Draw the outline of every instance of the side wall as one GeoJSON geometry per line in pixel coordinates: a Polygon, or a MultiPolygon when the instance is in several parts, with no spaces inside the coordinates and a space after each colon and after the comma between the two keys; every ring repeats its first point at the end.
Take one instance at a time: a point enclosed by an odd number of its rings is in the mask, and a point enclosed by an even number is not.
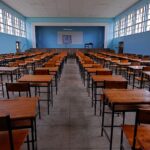
{"type": "MultiPolygon", "coordinates": [[[[116,38],[113,39],[112,46],[111,48],[116,50],[118,53],[118,43],[121,41],[125,42],[124,43],[124,53],[135,53],[139,54],[150,55],[150,40],[149,42],[150,36],[150,31],[146,31],[148,32],[139,33],[127,36],[116,38]]],[[[138,9],[139,8],[145,4],[149,2],[150,2],[150,0],[143,0],[139,2],[124,12],[117,16],[114,20],[114,21],[117,20],[123,16],[126,16],[127,15],[134,10],[138,9]]]]}
{"type": "MultiPolygon", "coordinates": [[[[27,39],[25,38],[20,37],[16,36],[3,33],[0,32],[0,54],[7,53],[15,53],[16,51],[16,41],[20,41],[21,43],[21,51],[23,51],[27,49],[28,48],[27,45],[27,39]]],[[[0,0],[0,8],[5,10],[22,19],[25,20],[26,18],[19,13],[14,10],[13,9],[2,2],[0,0]]]]}

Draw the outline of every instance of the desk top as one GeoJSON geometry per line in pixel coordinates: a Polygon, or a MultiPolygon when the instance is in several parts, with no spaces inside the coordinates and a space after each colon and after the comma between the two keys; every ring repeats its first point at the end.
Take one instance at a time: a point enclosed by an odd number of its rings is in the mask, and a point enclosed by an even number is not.
{"type": "Polygon", "coordinates": [[[25,97],[18,97],[20,98],[12,99],[0,100],[0,115],[5,115],[9,114],[11,119],[17,119],[34,118],[36,115],[36,110],[38,98],[33,97],[29,98],[25,97]]]}
{"type": "Polygon", "coordinates": [[[19,66],[26,66],[28,64],[26,62],[22,63],[24,62],[20,63],[19,62],[19,66]]]}
{"type": "Polygon", "coordinates": [[[39,82],[44,83],[44,82],[48,83],[48,82],[52,81],[53,77],[53,75],[25,75],[21,77],[18,81],[19,82],[37,82],[35,83],[39,82]]]}
{"type": "Polygon", "coordinates": [[[150,63],[150,60],[141,60],[138,62],[145,63],[150,63]]]}
{"type": "Polygon", "coordinates": [[[111,61],[111,58],[110,57],[106,57],[106,59],[104,56],[104,60],[107,61],[111,61]]]}
{"type": "Polygon", "coordinates": [[[144,74],[150,76],[150,71],[143,71],[144,74]]]}
{"type": "Polygon", "coordinates": [[[127,66],[131,65],[131,62],[123,63],[119,62],[115,63],[120,66],[127,66]]]}
{"type": "Polygon", "coordinates": [[[55,64],[58,68],[61,64],[61,62],[56,62],[55,64]]]}
{"type": "Polygon", "coordinates": [[[83,68],[101,68],[102,65],[100,64],[83,64],[83,68]]]}
{"type": "Polygon", "coordinates": [[[18,67],[0,67],[0,71],[14,71],[18,69],[18,67]]]}
{"type": "Polygon", "coordinates": [[[130,66],[128,67],[134,70],[141,70],[144,69],[142,68],[146,66],[130,66]]]}
{"type": "Polygon", "coordinates": [[[93,66],[93,64],[83,64],[83,68],[92,68],[93,66]]]}
{"type": "Polygon", "coordinates": [[[104,90],[104,94],[108,99],[109,103],[114,104],[150,104],[150,92],[145,90],[139,89],[104,89],[103,92],[104,90]]]}
{"type": "Polygon", "coordinates": [[[110,60],[111,63],[119,63],[121,61],[119,60],[110,60]]]}
{"type": "Polygon", "coordinates": [[[59,68],[57,67],[41,67],[34,69],[37,70],[49,70],[51,72],[57,72],[59,68]]]}
{"type": "Polygon", "coordinates": [[[92,75],[92,78],[94,82],[98,82],[109,81],[127,81],[125,78],[120,75],[92,75]]]}
{"type": "Polygon", "coordinates": [[[111,71],[107,68],[85,68],[85,70],[89,73],[96,73],[96,71],[111,71]]]}

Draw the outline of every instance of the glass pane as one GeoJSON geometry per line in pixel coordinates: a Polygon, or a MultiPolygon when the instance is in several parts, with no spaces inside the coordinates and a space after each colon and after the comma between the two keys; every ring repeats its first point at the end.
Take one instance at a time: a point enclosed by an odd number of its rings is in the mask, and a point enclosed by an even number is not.
{"type": "Polygon", "coordinates": [[[1,22],[0,25],[0,32],[4,32],[4,26],[1,22]]]}
{"type": "Polygon", "coordinates": [[[147,24],[146,30],[149,31],[150,31],[150,19],[149,21],[148,19],[147,24]]]}
{"type": "Polygon", "coordinates": [[[2,24],[2,9],[0,9],[0,21],[2,24]]]}

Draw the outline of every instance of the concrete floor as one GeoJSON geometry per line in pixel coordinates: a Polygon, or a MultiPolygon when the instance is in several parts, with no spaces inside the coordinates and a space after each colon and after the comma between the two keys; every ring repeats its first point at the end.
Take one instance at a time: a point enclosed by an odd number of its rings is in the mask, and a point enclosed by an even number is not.
{"type": "MultiPolygon", "coordinates": [[[[86,89],[83,84],[79,73],[78,66],[76,63],[75,59],[68,59],[68,62],[65,64],[61,79],[58,86],[58,94],[54,96],[54,105],[51,109],[50,115],[47,115],[46,103],[42,101],[42,118],[40,121],[37,117],[37,123],[38,145],[38,150],[109,150],[109,143],[105,135],[102,137],[100,132],[101,130],[101,117],[98,115],[94,117],[93,109],[91,106],[91,99],[88,95],[86,89]]],[[[114,132],[115,132],[113,146],[113,150],[119,150],[120,129],[115,129],[114,132]]],[[[119,123],[121,119],[121,115],[120,117],[116,117],[116,122],[119,123]]],[[[109,114],[106,118],[107,122],[110,122],[110,117],[109,114]]],[[[126,149],[129,150],[129,148],[125,140],[126,149]]],[[[128,121],[132,118],[128,118],[130,119],[128,121]]]]}

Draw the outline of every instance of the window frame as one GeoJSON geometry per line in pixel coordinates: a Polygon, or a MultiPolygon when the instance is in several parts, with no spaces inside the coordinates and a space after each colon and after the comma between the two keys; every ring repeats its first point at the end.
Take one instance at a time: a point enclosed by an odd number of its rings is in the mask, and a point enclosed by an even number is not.
{"type": "Polygon", "coordinates": [[[2,32],[8,34],[17,36],[22,37],[26,37],[26,30],[25,21],[22,19],[16,16],[4,9],[1,9],[0,7],[0,32],[2,32]]]}

